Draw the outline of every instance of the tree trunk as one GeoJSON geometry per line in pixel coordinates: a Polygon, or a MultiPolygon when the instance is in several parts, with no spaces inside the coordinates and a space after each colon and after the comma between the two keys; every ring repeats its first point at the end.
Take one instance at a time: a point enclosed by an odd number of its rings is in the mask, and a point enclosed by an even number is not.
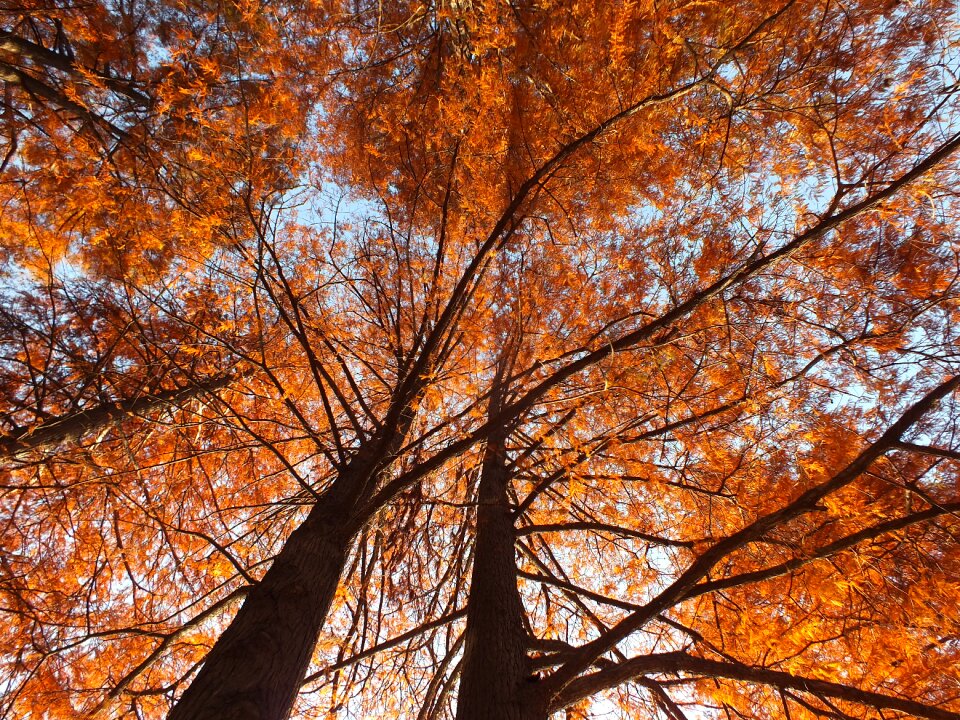
{"type": "Polygon", "coordinates": [[[457,720],[547,720],[542,704],[536,702],[535,677],[531,676],[527,660],[527,636],[523,622],[524,612],[517,586],[514,522],[507,495],[509,476],[506,465],[505,438],[501,433],[491,437],[486,447],[479,488],[475,554],[468,605],[466,636],[456,715],[457,720]]]}
{"type": "Polygon", "coordinates": [[[350,514],[350,503],[336,500],[339,493],[330,492],[318,501],[302,525],[293,532],[265,575],[249,594],[232,622],[213,647],[196,677],[169,716],[169,720],[282,720],[289,716],[338,585],[351,540],[347,525],[350,514]]]}
{"type": "Polygon", "coordinates": [[[169,715],[167,720],[285,720],[292,710],[323,625],[336,592],[357,527],[355,515],[357,508],[376,488],[377,482],[394,457],[412,423],[413,411],[404,406],[391,427],[359,449],[328,490],[316,502],[305,521],[289,537],[266,574],[249,593],[236,616],[208,654],[198,674],[169,715]]]}

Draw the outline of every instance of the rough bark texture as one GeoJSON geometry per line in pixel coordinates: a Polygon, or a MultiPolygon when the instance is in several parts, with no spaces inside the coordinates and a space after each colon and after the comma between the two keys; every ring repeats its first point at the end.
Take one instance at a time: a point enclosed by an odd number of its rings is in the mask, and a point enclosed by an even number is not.
{"type": "Polygon", "coordinates": [[[356,532],[362,524],[357,522],[357,508],[374,490],[402,443],[413,421],[415,394],[411,400],[397,403],[385,419],[383,433],[370,439],[340,473],[333,485],[319,498],[303,524],[292,533],[260,582],[251,590],[237,614],[205,659],[200,671],[169,715],[167,720],[286,720],[291,712],[307,670],[321,629],[333,600],[356,532]]]}
{"type": "Polygon", "coordinates": [[[513,519],[507,496],[509,478],[506,462],[503,433],[491,437],[486,448],[479,487],[475,554],[468,607],[466,636],[456,716],[457,720],[546,720],[546,713],[538,708],[526,655],[527,639],[523,621],[523,609],[517,586],[513,519]]]}
{"type": "Polygon", "coordinates": [[[267,573],[250,593],[233,621],[212,649],[199,673],[169,716],[170,720],[209,720],[227,718],[235,720],[282,720],[289,716],[308,666],[321,628],[336,591],[350,542],[349,533],[344,530],[348,514],[341,503],[329,495],[317,502],[305,521],[291,536],[267,573]]]}

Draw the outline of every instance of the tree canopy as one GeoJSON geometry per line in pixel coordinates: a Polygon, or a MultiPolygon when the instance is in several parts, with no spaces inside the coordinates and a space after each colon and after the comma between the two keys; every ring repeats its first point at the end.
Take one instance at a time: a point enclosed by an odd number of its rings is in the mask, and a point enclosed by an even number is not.
{"type": "Polygon", "coordinates": [[[960,720],[960,358],[956,328],[960,313],[960,16],[953,0],[689,0],[580,3],[567,0],[394,2],[96,0],[68,6],[39,0],[0,9],[0,678],[0,718],[373,718],[546,720],[552,718],[960,720]]]}

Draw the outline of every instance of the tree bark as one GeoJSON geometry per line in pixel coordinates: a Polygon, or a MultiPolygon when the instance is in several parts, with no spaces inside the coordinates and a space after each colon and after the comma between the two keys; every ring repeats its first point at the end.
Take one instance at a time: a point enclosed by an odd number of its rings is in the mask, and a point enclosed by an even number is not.
{"type": "Polygon", "coordinates": [[[354,456],[325,493],[319,497],[304,522],[291,534],[265,575],[252,589],[235,617],[208,654],[198,674],[168,716],[168,720],[285,720],[291,713],[338,586],[354,538],[359,529],[355,514],[358,505],[376,489],[376,484],[398,450],[412,423],[413,413],[408,404],[397,413],[391,429],[369,440],[354,456]]]}
{"type": "MultiPolygon", "coordinates": [[[[266,574],[251,591],[232,622],[213,647],[196,677],[169,716],[169,720],[211,720],[225,718],[236,720],[281,720],[289,716],[310,662],[320,631],[336,592],[351,540],[351,534],[347,529],[351,502],[340,492],[330,492],[318,500],[304,522],[292,534],[266,574]]],[[[347,478],[341,476],[337,482],[342,484],[347,478]]]]}
{"type": "Polygon", "coordinates": [[[527,657],[528,640],[523,621],[524,612],[517,586],[514,521],[507,495],[509,476],[506,463],[505,438],[502,431],[491,436],[486,446],[479,487],[475,554],[467,612],[467,628],[456,715],[457,720],[546,720],[547,716],[535,693],[536,676],[531,675],[527,657]]]}

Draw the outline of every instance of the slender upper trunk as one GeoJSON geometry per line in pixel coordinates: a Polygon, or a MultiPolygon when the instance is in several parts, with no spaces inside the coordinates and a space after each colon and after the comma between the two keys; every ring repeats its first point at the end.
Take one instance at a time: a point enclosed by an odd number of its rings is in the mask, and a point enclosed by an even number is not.
{"type": "Polygon", "coordinates": [[[509,472],[506,464],[504,432],[491,436],[486,447],[479,486],[475,554],[469,597],[465,646],[457,704],[456,720],[546,720],[546,713],[541,704],[536,702],[535,677],[531,676],[527,659],[527,636],[524,625],[524,612],[517,586],[514,520],[508,501],[509,472]]]}

